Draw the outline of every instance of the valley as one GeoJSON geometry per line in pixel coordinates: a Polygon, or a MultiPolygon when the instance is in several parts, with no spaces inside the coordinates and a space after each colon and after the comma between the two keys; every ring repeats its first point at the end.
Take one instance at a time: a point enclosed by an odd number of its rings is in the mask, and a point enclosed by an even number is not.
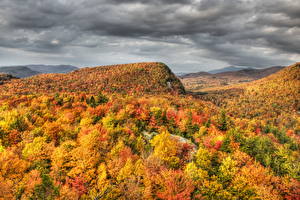
{"type": "Polygon", "coordinates": [[[202,72],[186,74],[179,77],[185,86],[186,90],[193,92],[198,92],[203,91],[210,88],[219,87],[236,84],[254,81],[270,75],[284,68],[282,67],[270,67],[263,69],[255,69],[251,68],[245,69],[233,68],[234,71],[228,71],[228,68],[223,72],[214,73],[202,72]]]}

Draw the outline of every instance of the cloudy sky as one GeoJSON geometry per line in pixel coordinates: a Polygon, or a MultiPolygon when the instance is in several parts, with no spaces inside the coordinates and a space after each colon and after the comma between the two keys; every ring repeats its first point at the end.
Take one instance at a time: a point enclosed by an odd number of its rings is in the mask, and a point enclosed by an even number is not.
{"type": "Polygon", "coordinates": [[[158,61],[165,62],[176,72],[187,72],[207,70],[233,65],[238,66],[264,67],[275,65],[288,65],[300,60],[300,0],[295,0],[0,0],[0,65],[42,64],[72,64],[80,67],[146,61],[158,61]]]}

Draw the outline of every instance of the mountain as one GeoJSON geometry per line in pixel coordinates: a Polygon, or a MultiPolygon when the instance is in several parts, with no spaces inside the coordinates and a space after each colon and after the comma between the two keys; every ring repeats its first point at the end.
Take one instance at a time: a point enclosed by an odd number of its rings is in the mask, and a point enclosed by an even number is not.
{"type": "Polygon", "coordinates": [[[275,67],[271,67],[263,69],[257,69],[249,68],[236,71],[232,71],[219,73],[215,74],[218,77],[232,76],[233,77],[247,77],[251,79],[259,79],[270,75],[284,68],[285,67],[279,66],[273,66],[275,67]]]}
{"type": "MultiPolygon", "coordinates": [[[[290,116],[296,114],[300,111],[300,63],[297,63],[261,79],[252,82],[209,89],[203,91],[207,92],[204,99],[213,101],[216,105],[222,105],[227,108],[231,115],[237,117],[250,118],[269,119],[269,121],[277,122],[292,123],[290,119],[294,117],[290,116]],[[284,113],[288,117],[281,119],[284,113]]],[[[266,73],[275,71],[279,68],[267,69],[262,71],[266,73]]]]}
{"type": "Polygon", "coordinates": [[[67,73],[78,69],[77,67],[70,65],[29,65],[25,66],[35,71],[42,73],[67,73]]]}
{"type": "Polygon", "coordinates": [[[300,63],[296,63],[276,73],[259,80],[253,82],[245,86],[245,90],[243,94],[238,98],[233,98],[235,99],[229,103],[233,104],[237,107],[240,103],[245,101],[241,107],[239,113],[244,112],[244,116],[253,117],[258,116],[265,117],[265,114],[268,113],[268,115],[276,116],[282,114],[283,112],[292,113],[300,110],[300,63]]]}
{"type": "Polygon", "coordinates": [[[10,67],[0,67],[0,72],[3,73],[10,74],[15,77],[22,78],[32,76],[39,74],[39,72],[33,70],[25,66],[14,66],[10,67]]]}
{"type": "Polygon", "coordinates": [[[143,94],[144,93],[158,93],[169,92],[184,93],[184,88],[180,81],[164,63],[135,63],[133,64],[128,64],[108,66],[103,66],[79,69],[75,71],[65,74],[43,74],[28,78],[15,81],[5,85],[2,89],[15,93],[27,93],[70,92],[79,92],[98,93],[99,91],[103,91],[113,93],[125,93],[123,94],[134,92],[143,94]]]}
{"type": "Polygon", "coordinates": [[[179,72],[174,74],[178,77],[181,77],[189,73],[181,72],[179,72]]]}
{"type": "Polygon", "coordinates": [[[203,89],[207,88],[220,87],[220,86],[236,84],[240,83],[253,81],[267,76],[276,72],[284,68],[285,67],[277,66],[273,66],[275,67],[271,67],[263,69],[257,69],[249,68],[236,71],[232,71],[222,72],[214,74],[211,74],[206,72],[202,72],[187,74],[183,76],[180,77],[183,83],[187,90],[196,92],[203,89]]]}
{"type": "Polygon", "coordinates": [[[223,68],[220,69],[217,69],[209,71],[208,72],[208,73],[215,74],[225,72],[233,71],[237,71],[245,69],[246,68],[231,66],[223,68]]]}
{"type": "Polygon", "coordinates": [[[23,66],[10,66],[0,67],[0,72],[7,73],[13,75],[13,76],[21,78],[33,76],[42,73],[67,73],[75,70],[78,69],[77,67],[69,65],[25,65],[23,66]]]}
{"type": "Polygon", "coordinates": [[[180,76],[179,77],[183,79],[184,78],[193,78],[201,76],[209,76],[213,74],[206,72],[195,72],[197,73],[192,73],[184,74],[180,76]]]}

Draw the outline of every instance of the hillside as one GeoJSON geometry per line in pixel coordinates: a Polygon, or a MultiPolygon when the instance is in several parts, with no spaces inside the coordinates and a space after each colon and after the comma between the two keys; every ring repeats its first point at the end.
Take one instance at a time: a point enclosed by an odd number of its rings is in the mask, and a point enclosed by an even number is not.
{"type": "MultiPolygon", "coordinates": [[[[212,101],[218,105],[223,105],[233,116],[238,117],[266,119],[273,121],[281,121],[278,116],[285,115],[291,116],[299,114],[300,108],[300,63],[297,63],[267,77],[248,83],[203,90],[206,94],[199,97],[212,101]]],[[[288,120],[287,118],[281,120],[288,120]]]]}
{"type": "Polygon", "coordinates": [[[183,76],[180,77],[185,87],[188,91],[197,92],[198,92],[206,88],[221,87],[219,86],[231,85],[240,83],[253,81],[270,75],[282,69],[283,69],[283,67],[275,66],[277,67],[272,67],[264,69],[251,69],[253,68],[244,69],[236,71],[230,71],[213,74],[208,73],[206,72],[202,72],[187,74],[183,76]]]}
{"type": "Polygon", "coordinates": [[[39,74],[39,72],[33,70],[25,66],[16,66],[12,67],[0,67],[0,73],[4,73],[9,74],[15,77],[21,78],[33,76],[39,74]]]}
{"type": "Polygon", "coordinates": [[[25,65],[23,66],[10,66],[0,67],[0,72],[10,74],[14,76],[19,78],[23,78],[32,76],[43,73],[67,73],[75,70],[79,68],[69,65],[25,65]]]}
{"type": "Polygon", "coordinates": [[[44,74],[24,79],[16,80],[8,84],[3,85],[0,89],[1,92],[11,94],[47,93],[66,92],[78,92],[97,93],[101,91],[112,93],[120,93],[127,94],[132,92],[136,92],[141,94],[148,93],[153,93],[151,94],[168,92],[179,93],[184,93],[184,89],[181,83],[166,65],[159,63],[137,63],[133,64],[129,64],[109,66],[102,66],[90,68],[83,68],[67,74],[44,74]]]}
{"type": "Polygon", "coordinates": [[[284,113],[295,113],[300,111],[300,63],[297,63],[282,70],[274,74],[267,77],[254,82],[248,85],[245,89],[244,93],[239,98],[235,98],[228,103],[228,107],[239,107],[240,111],[235,112],[234,110],[232,111],[234,114],[243,113],[242,116],[250,117],[275,117],[280,115],[284,113]]]}

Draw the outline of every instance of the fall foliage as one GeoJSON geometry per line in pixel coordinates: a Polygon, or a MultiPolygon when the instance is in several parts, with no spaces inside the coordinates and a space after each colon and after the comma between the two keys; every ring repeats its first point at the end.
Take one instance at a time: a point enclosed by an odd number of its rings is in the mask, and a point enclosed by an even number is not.
{"type": "MultiPolygon", "coordinates": [[[[40,75],[32,78],[15,80],[0,86],[0,199],[155,199],[178,200],[199,199],[203,200],[228,199],[257,199],[270,200],[281,199],[296,200],[300,199],[300,119],[298,114],[286,110],[293,107],[299,85],[290,85],[289,80],[277,83],[276,76],[282,77],[294,70],[293,66],[280,72],[281,74],[272,76],[254,83],[260,85],[250,95],[257,95],[248,103],[243,104],[244,99],[236,99],[226,103],[227,107],[220,108],[212,103],[189,96],[170,91],[167,85],[158,81],[173,75],[167,70],[160,74],[165,65],[152,63],[141,68],[136,65],[107,67],[84,69],[65,75],[40,75]],[[274,94],[280,107],[271,112],[281,111],[275,115],[268,115],[270,110],[262,111],[264,119],[247,117],[252,112],[259,112],[260,106],[265,103],[267,107],[276,100],[263,100],[262,90],[270,93],[275,90],[280,91],[285,86],[286,93],[274,94]],[[244,106],[251,106],[251,110],[243,118],[244,106]],[[109,88],[103,86],[104,76],[108,79],[109,88]],[[282,123],[275,123],[274,118],[278,117],[282,118],[282,123]],[[133,75],[137,80],[124,80],[133,75]],[[146,81],[142,88],[136,83],[146,81]],[[290,125],[285,121],[286,117],[290,118],[290,125]],[[266,79],[271,85],[266,89],[266,79]],[[252,106],[251,101],[257,102],[252,106]],[[287,107],[282,106],[285,101],[287,107]]],[[[174,88],[181,87],[178,81],[174,76],[174,88]]],[[[297,73],[294,79],[300,78],[297,73]]]]}

